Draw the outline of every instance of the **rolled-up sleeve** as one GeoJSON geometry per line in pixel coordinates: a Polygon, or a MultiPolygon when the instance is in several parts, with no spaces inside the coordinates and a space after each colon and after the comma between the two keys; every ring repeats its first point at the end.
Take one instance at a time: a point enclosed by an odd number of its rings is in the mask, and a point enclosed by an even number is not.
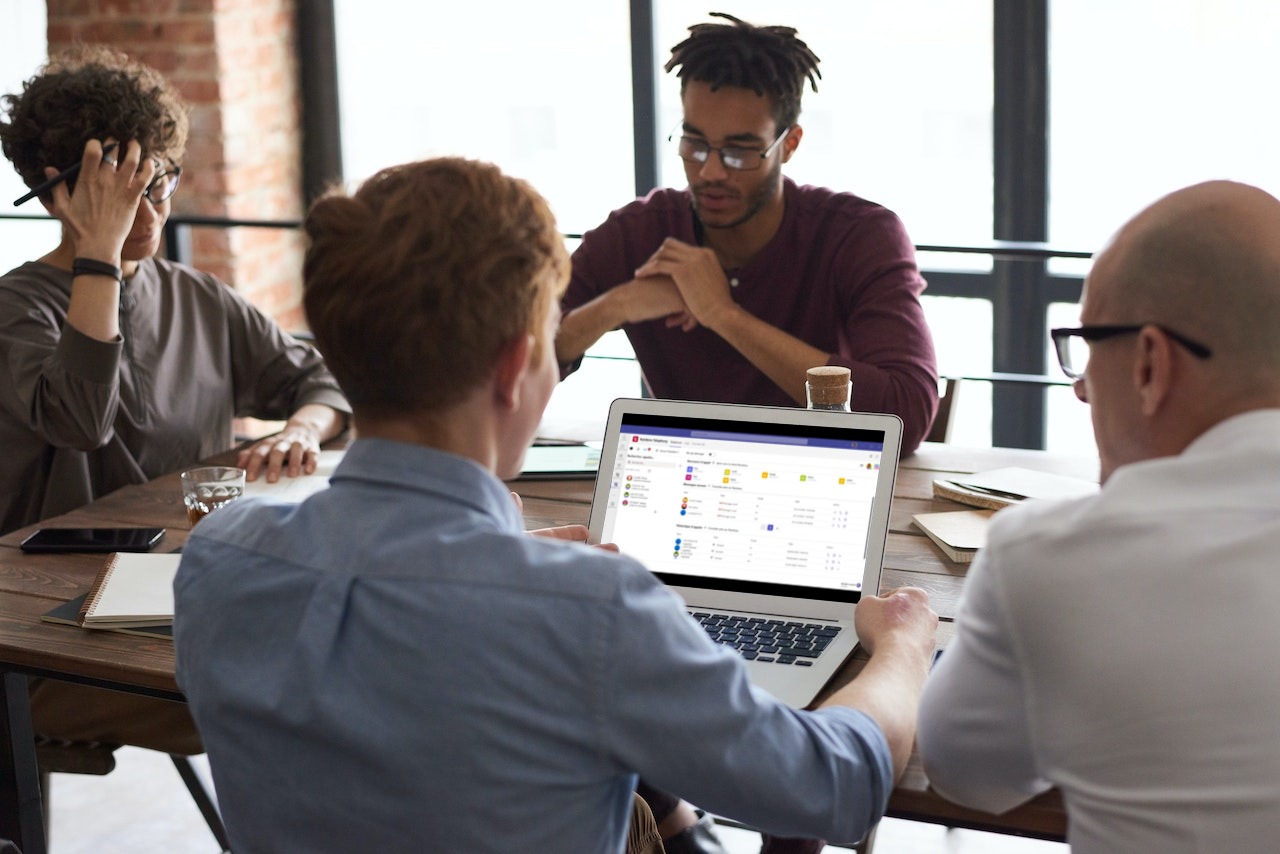
{"type": "Polygon", "coordinates": [[[677,794],[711,811],[784,836],[815,836],[850,842],[860,840],[883,814],[894,782],[889,749],[881,730],[867,715],[850,708],[829,708],[814,712],[796,711],[751,685],[738,654],[711,642],[667,589],[635,579],[623,585],[618,625],[608,657],[597,714],[605,739],[604,747],[622,766],[636,769],[647,782],[677,794]]]}
{"type": "Polygon", "coordinates": [[[992,557],[991,544],[973,562],[956,619],[957,633],[927,681],[919,713],[917,743],[930,784],[945,797],[960,804],[995,813],[1005,812],[1051,787],[1037,772],[1025,691],[992,557]]]}

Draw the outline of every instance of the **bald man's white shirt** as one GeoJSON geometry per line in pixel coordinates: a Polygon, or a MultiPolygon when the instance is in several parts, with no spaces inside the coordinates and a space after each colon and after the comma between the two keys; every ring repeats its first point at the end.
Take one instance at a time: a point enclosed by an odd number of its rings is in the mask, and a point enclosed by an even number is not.
{"type": "Polygon", "coordinates": [[[1181,455],[1121,466],[1096,497],[1068,503],[1041,503],[1003,511],[995,517],[987,545],[969,572],[952,643],[927,682],[920,712],[918,743],[930,781],[945,796],[968,806],[1001,813],[1054,785],[1062,791],[1068,811],[1070,840],[1074,854],[1123,851],[1204,852],[1273,850],[1280,821],[1280,739],[1273,710],[1280,708],[1280,618],[1280,408],[1231,417],[1199,437],[1181,455]]]}

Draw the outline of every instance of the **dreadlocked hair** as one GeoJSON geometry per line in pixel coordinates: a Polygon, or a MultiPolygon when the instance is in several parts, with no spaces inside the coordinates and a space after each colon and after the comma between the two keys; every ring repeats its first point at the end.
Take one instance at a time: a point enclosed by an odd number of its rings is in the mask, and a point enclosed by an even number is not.
{"type": "Polygon", "coordinates": [[[773,114],[779,128],[792,126],[799,118],[801,98],[806,78],[815,92],[821,74],[816,67],[820,61],[805,42],[796,37],[796,29],[783,26],[755,26],[726,13],[712,12],[711,16],[725,19],[732,24],[697,24],[689,27],[690,36],[673,48],[671,58],[663,68],[668,72],[679,66],[678,76],[682,81],[682,90],[690,80],[708,83],[713,91],[723,86],[750,89],[760,96],[770,95],[774,101],[773,114]]]}

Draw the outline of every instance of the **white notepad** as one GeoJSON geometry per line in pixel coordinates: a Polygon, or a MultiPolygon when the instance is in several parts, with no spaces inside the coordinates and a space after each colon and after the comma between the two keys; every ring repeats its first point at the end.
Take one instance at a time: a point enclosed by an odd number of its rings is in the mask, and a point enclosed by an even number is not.
{"type": "Polygon", "coordinates": [[[270,483],[261,477],[245,484],[244,495],[248,497],[270,497],[281,501],[299,503],[311,495],[329,487],[331,477],[344,455],[344,450],[323,450],[318,453],[316,470],[311,474],[294,477],[282,475],[278,481],[270,483]]]}
{"type": "Polygon", "coordinates": [[[85,599],[79,620],[85,628],[107,625],[115,627],[171,623],[174,615],[173,582],[181,557],[178,553],[114,553],[108,556],[85,599]]]}

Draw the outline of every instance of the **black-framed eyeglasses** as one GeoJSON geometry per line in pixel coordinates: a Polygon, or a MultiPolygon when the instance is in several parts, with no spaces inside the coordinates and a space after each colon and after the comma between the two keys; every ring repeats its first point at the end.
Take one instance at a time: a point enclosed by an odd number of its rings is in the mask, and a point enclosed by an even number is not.
{"type": "Polygon", "coordinates": [[[1089,344],[1125,334],[1135,334],[1147,326],[1156,327],[1198,358],[1209,358],[1212,354],[1210,348],[1161,324],[1147,323],[1143,324],[1109,325],[1092,325],[1073,328],[1053,328],[1050,333],[1062,371],[1072,379],[1082,379],[1087,369],[1089,354],[1089,344]]]}
{"type": "Polygon", "coordinates": [[[764,150],[753,148],[729,145],[720,147],[712,146],[704,139],[682,135],[677,138],[674,132],[668,137],[668,142],[675,142],[678,155],[687,162],[702,164],[707,162],[711,152],[717,152],[725,169],[736,171],[751,171],[759,169],[763,163],[777,148],[790,132],[789,126],[764,150]]]}
{"type": "Polygon", "coordinates": [[[182,167],[171,162],[167,168],[153,177],[143,194],[152,204],[158,205],[173,196],[179,186],[182,172],[182,167]]]}

